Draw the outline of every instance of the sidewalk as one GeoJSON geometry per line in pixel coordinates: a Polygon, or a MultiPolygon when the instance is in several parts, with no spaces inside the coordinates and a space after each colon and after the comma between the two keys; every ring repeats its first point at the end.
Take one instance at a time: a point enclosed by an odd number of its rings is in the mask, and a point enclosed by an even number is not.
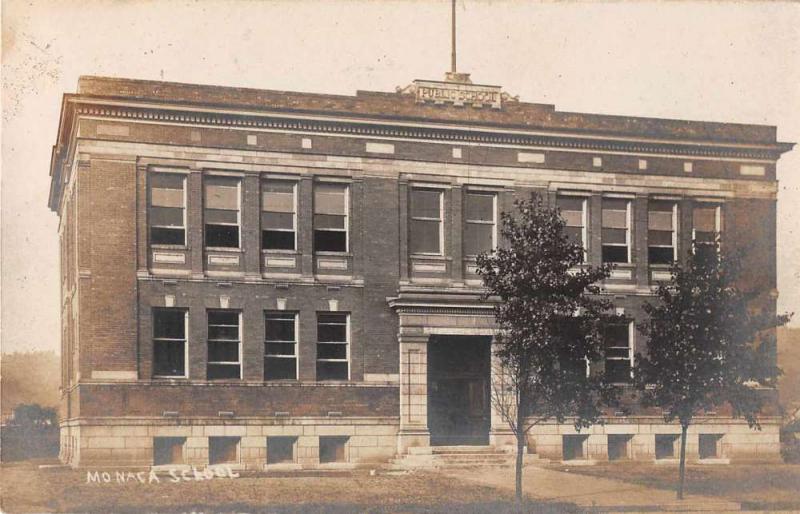
{"type": "MultiPolygon", "coordinates": [[[[531,499],[573,503],[592,512],[652,512],[656,511],[683,512],[737,512],[742,508],[738,502],[727,501],[717,497],[694,495],[687,495],[683,501],[676,500],[675,492],[628,483],[618,480],[580,475],[538,466],[528,466],[523,469],[523,492],[531,499]]],[[[502,489],[513,491],[515,481],[514,468],[497,468],[490,471],[476,468],[467,470],[447,471],[447,475],[456,479],[502,489]]]]}

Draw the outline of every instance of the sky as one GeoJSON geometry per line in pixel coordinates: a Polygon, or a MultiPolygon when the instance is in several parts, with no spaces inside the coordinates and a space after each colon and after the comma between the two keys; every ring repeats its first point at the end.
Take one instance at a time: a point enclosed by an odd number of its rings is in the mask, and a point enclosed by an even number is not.
{"type": "MultiPolygon", "coordinates": [[[[2,165],[0,177],[1,236],[0,331],[2,351],[59,350],[58,216],[47,209],[50,150],[55,141],[62,94],[75,91],[81,74],[352,95],[357,90],[392,91],[417,79],[442,79],[450,64],[450,1],[442,0],[394,2],[360,1],[264,1],[2,0],[2,165]]],[[[655,117],[777,125],[779,141],[800,142],[800,4],[769,2],[545,2],[457,0],[459,71],[470,72],[475,83],[497,84],[523,101],[555,104],[558,110],[655,117]]],[[[791,324],[800,327],[800,240],[800,148],[784,156],[778,165],[778,254],[779,310],[799,312],[791,324]]]]}

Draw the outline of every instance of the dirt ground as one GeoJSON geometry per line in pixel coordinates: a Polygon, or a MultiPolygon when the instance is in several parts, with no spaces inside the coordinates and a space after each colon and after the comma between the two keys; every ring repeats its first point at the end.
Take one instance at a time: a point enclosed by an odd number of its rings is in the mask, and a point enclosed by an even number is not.
{"type": "MultiPolygon", "coordinates": [[[[742,503],[743,509],[761,510],[762,509],[800,511],[800,465],[792,464],[771,464],[749,465],[733,464],[729,465],[687,465],[685,489],[687,494],[696,494],[714,496],[742,503]]],[[[630,463],[620,462],[585,466],[574,466],[564,465],[555,469],[573,473],[610,478],[660,489],[675,490],[678,478],[678,465],[655,465],[651,463],[630,463]]]]}
{"type": "MultiPolygon", "coordinates": [[[[158,476],[159,482],[152,481],[146,471],[139,476],[124,474],[122,484],[117,481],[115,470],[97,470],[109,472],[109,482],[87,480],[87,471],[78,471],[61,468],[39,469],[35,461],[1,466],[2,488],[0,492],[3,512],[121,512],[181,512],[206,513],[210,512],[321,513],[409,513],[438,512],[469,513],[490,512],[498,514],[517,511],[511,495],[491,488],[462,483],[436,474],[422,473],[394,476],[380,475],[372,476],[366,471],[318,474],[314,476],[247,476],[174,482],[169,475],[158,476]]],[[[573,506],[564,504],[545,504],[531,501],[525,507],[525,512],[579,512],[573,506]]]]}

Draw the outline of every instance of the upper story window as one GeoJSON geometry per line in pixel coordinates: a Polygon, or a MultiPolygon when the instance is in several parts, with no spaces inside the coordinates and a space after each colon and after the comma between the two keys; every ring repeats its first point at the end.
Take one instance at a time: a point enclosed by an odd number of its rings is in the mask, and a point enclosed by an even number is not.
{"type": "Polygon", "coordinates": [[[465,217],[464,250],[466,255],[476,255],[493,250],[497,243],[497,194],[492,192],[474,191],[467,191],[465,198],[465,217]]]}
{"type": "Polygon", "coordinates": [[[412,188],[410,196],[410,224],[409,243],[410,253],[415,254],[443,255],[443,191],[436,189],[412,188]]]}
{"type": "Polygon", "coordinates": [[[206,176],[204,180],[204,208],[205,230],[205,246],[216,248],[239,248],[240,242],[240,226],[241,180],[235,177],[215,176],[206,176]]]}
{"type": "Polygon", "coordinates": [[[328,312],[318,313],[317,326],[317,359],[316,372],[317,380],[349,380],[349,317],[347,313],[328,312]]]}
{"type": "Polygon", "coordinates": [[[586,241],[587,211],[586,207],[587,203],[586,198],[575,196],[565,196],[559,195],[557,198],[557,205],[566,224],[565,231],[571,243],[581,244],[585,251],[587,246],[586,241]]]}
{"type": "Polygon", "coordinates": [[[241,347],[240,312],[235,310],[208,310],[207,314],[208,330],[208,353],[207,376],[208,380],[217,379],[241,379],[241,347]]]}
{"type": "Polygon", "coordinates": [[[268,250],[296,250],[296,182],[281,180],[264,180],[261,184],[261,248],[268,250]]]}
{"type": "Polygon", "coordinates": [[[314,187],[314,252],[348,252],[348,196],[349,189],[347,184],[333,183],[316,183],[314,187]]]}
{"type": "Polygon", "coordinates": [[[148,219],[149,223],[150,243],[155,244],[186,245],[186,176],[181,174],[167,173],[157,173],[149,173],[149,214],[148,219]]]}
{"type": "Polygon", "coordinates": [[[650,200],[648,204],[648,259],[650,264],[670,264],[677,258],[677,203],[672,201],[650,200]]]}
{"type": "Polygon", "coordinates": [[[693,208],[693,239],[696,244],[710,244],[715,242],[715,237],[720,231],[720,206],[716,204],[695,204],[693,208]]]}
{"type": "Polygon", "coordinates": [[[280,311],[265,313],[265,342],[264,375],[265,380],[297,379],[297,313],[280,311]]]}
{"type": "Polygon", "coordinates": [[[626,383],[631,381],[632,377],[633,347],[631,340],[632,324],[614,324],[605,328],[605,368],[606,374],[610,381],[616,383],[626,383]]]}
{"type": "Polygon", "coordinates": [[[631,203],[629,199],[603,198],[602,203],[602,262],[607,263],[630,263],[630,209],[631,203]]]}
{"type": "Polygon", "coordinates": [[[187,348],[186,341],[187,311],[183,309],[171,308],[158,308],[153,310],[153,369],[152,373],[154,377],[186,377],[187,348]]]}

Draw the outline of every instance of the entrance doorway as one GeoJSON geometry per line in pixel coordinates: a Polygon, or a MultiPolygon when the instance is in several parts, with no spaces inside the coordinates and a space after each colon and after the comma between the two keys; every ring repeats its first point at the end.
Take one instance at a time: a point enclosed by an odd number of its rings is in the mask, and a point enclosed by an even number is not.
{"type": "Polygon", "coordinates": [[[428,421],[431,445],[489,445],[490,413],[491,375],[491,336],[431,336],[428,346],[428,421]]]}

